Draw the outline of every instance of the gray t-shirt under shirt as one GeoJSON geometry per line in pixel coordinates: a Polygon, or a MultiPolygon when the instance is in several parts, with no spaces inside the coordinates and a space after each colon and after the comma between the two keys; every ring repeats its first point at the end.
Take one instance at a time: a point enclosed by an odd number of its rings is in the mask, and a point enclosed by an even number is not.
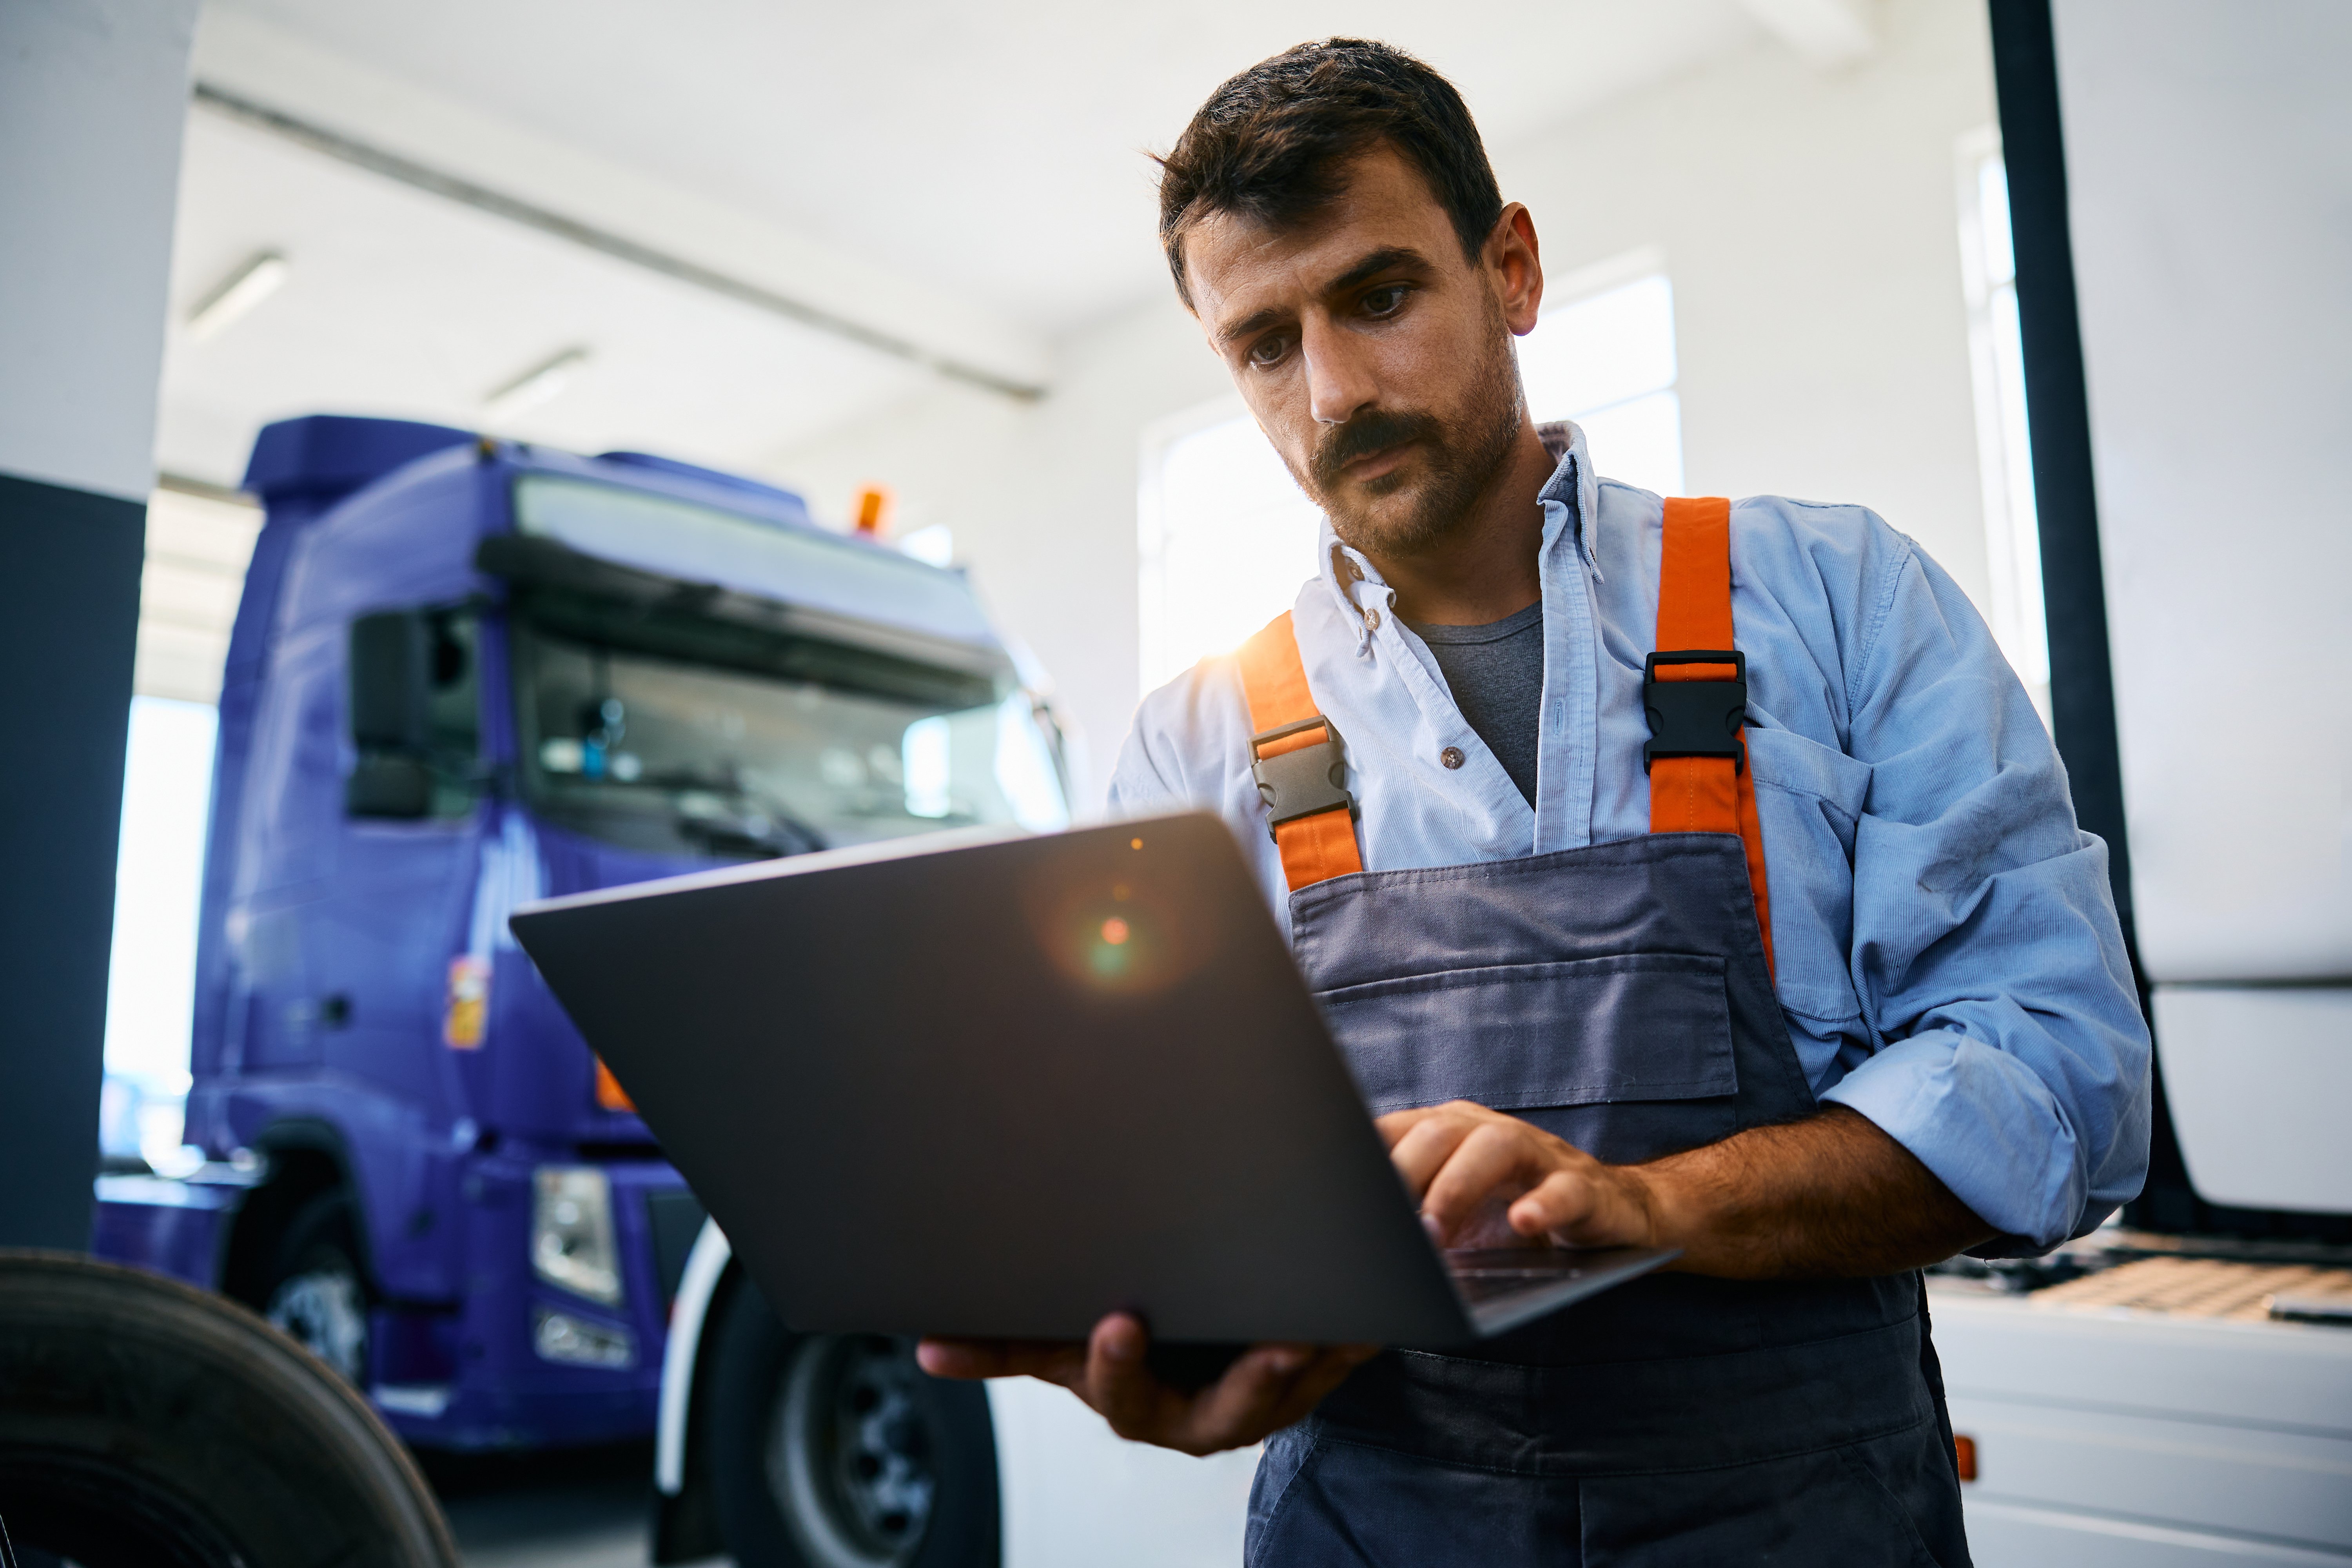
{"type": "Polygon", "coordinates": [[[1532,805],[1537,785],[1540,705],[1543,674],[1542,605],[1540,601],[1508,617],[1482,626],[1409,625],[1429,647],[1461,712],[1532,805]]]}

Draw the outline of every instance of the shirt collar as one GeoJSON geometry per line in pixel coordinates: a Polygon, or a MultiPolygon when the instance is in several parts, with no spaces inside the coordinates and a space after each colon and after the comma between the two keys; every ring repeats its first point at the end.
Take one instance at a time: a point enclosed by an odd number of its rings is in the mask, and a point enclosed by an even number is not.
{"type": "MultiPolygon", "coordinates": [[[[1584,433],[1571,421],[1558,421],[1538,426],[1538,433],[1557,466],[1538,497],[1545,515],[1541,551],[1548,561],[1563,535],[1572,531],[1577,552],[1597,580],[1601,575],[1591,529],[1585,524],[1597,505],[1597,482],[1592,479],[1584,433]]],[[[1327,514],[1322,521],[1318,542],[1319,578],[1337,601],[1339,609],[1357,626],[1360,653],[1373,635],[1363,616],[1364,608],[1377,606],[1385,612],[1392,605],[1392,593],[1369,557],[1339,539],[1327,514]]]]}
{"type": "Polygon", "coordinates": [[[1573,529],[1578,552],[1596,580],[1601,577],[1592,532],[1588,521],[1597,508],[1597,480],[1593,478],[1584,431],[1571,421],[1559,421],[1539,426],[1537,432],[1556,461],[1555,469],[1538,495],[1546,515],[1543,546],[1547,558],[1563,533],[1573,529]]]}
{"type": "Polygon", "coordinates": [[[1358,655],[1367,652],[1374,632],[1363,611],[1376,605],[1385,616],[1392,606],[1393,594],[1373,563],[1359,551],[1339,541],[1327,515],[1322,519],[1318,547],[1319,564],[1318,577],[1336,601],[1339,611],[1355,626],[1358,655]],[[1360,598],[1356,591],[1362,587],[1360,598]]]}

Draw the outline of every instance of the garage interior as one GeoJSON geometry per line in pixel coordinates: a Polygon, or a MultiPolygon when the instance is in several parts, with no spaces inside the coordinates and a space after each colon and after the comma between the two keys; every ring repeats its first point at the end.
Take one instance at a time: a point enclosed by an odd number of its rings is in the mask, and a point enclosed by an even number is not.
{"type": "MultiPolygon", "coordinates": [[[[610,481],[675,520],[728,507],[807,546],[888,552],[1003,668],[968,710],[1027,747],[987,819],[1044,831],[1097,822],[1139,700],[1283,612],[1317,564],[1318,521],[1168,282],[1152,163],[1219,81],[1306,38],[1386,39],[1444,72],[1476,116],[1506,199],[1528,203],[1543,240],[1545,314],[1518,353],[1533,417],[1578,422],[1603,471],[1662,494],[1816,497],[1866,504],[1939,563],[1982,616],[2063,757],[2080,824],[2103,838],[2158,1064],[2148,1185],[2113,1224],[2037,1260],[1957,1261],[1931,1281],[1976,1560],[1985,1564],[2352,1562],[2352,1173],[2339,1121],[2352,1081],[2352,725],[2326,672],[2343,634],[2352,251],[2352,20],[2324,0],[1576,0],[1454,11],[1380,0],[1131,8],[588,0],[13,0],[0,10],[0,580],[16,587],[0,635],[23,766],[0,771],[16,868],[1,898],[0,1247],[111,1258],[269,1320],[309,1349],[388,1436],[476,1568],[718,1560],[737,1536],[708,1455],[722,1418],[708,1357],[786,1355],[747,1324],[756,1295],[602,1064],[565,1037],[562,1115],[419,1107],[489,1104],[515,949],[502,924],[540,861],[482,786],[427,759],[370,807],[343,775],[319,785],[359,817],[473,836],[431,890],[415,858],[333,917],[415,966],[409,1088],[353,1090],[353,1132],[323,1111],[383,1011],[318,953],[268,1026],[228,1020],[227,957],[304,921],[300,847],[261,849],[299,726],[262,666],[277,605],[330,604],[419,670],[481,658],[480,605],[569,589],[479,553],[481,589],[413,609],[286,554],[319,518],[454,502],[461,466],[542,488],[610,481]],[[454,1216],[499,1212],[515,1237],[503,1283],[452,1241],[454,1216]],[[511,1386],[480,1342],[494,1297],[513,1320],[511,1386]],[[274,1063],[311,1087],[264,1096],[227,1083],[274,1063]]],[[[1195,1460],[1114,1440],[1060,1392],[1029,1383],[973,1395],[992,1479],[981,1524],[847,1484],[867,1532],[741,1562],[1205,1564],[1239,1556],[1255,1450],[1195,1460]],[[971,1531],[974,1556],[914,1555],[933,1527],[971,1531]]],[[[941,716],[810,762],[839,797],[882,790],[908,833],[965,821],[941,716]]],[[[502,697],[479,721],[565,787],[640,767],[618,719],[562,737],[502,697]]],[[[792,823],[724,803],[675,830],[718,856],[793,855],[792,823]]],[[[807,1373],[862,1414],[929,1397],[855,1344],[807,1373]]],[[[388,584],[435,572],[421,542],[369,558],[388,584]]],[[[571,646],[542,627],[527,656],[553,672],[571,646]]],[[[604,662],[579,690],[620,710],[604,662]]],[[[377,742],[337,730],[346,773],[377,742]]]]}

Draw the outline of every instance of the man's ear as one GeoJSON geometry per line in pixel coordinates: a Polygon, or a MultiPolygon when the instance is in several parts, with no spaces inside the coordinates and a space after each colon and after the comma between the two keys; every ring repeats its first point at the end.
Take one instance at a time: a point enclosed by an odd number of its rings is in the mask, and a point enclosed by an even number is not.
{"type": "Polygon", "coordinates": [[[1482,260],[1490,272],[1508,330],[1517,336],[1531,331],[1539,315],[1543,281],[1538,237],[1529,211],[1523,204],[1508,203],[1489,236],[1482,260]]]}

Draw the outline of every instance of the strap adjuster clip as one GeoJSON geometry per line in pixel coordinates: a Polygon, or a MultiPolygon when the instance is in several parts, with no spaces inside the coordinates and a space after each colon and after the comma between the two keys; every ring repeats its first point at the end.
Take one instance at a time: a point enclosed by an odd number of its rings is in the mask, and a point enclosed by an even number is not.
{"type": "Polygon", "coordinates": [[[1358,805],[1346,787],[1343,744],[1339,732],[1328,720],[1318,714],[1251,736],[1252,774],[1267,806],[1269,837],[1282,824],[1334,810],[1346,809],[1351,820],[1358,815],[1358,805]],[[1318,727],[1327,733],[1327,740],[1265,757],[1259,752],[1262,745],[1318,727]]]}
{"type": "Polygon", "coordinates": [[[1643,700],[1653,738],[1643,745],[1643,761],[1645,773],[1658,758],[1701,756],[1731,758],[1736,773],[1744,767],[1744,745],[1739,732],[1745,721],[1748,689],[1744,654],[1737,650],[1680,650],[1650,653],[1645,659],[1643,700]],[[1662,681],[1656,677],[1659,665],[1732,665],[1736,672],[1732,679],[1662,681]]]}

